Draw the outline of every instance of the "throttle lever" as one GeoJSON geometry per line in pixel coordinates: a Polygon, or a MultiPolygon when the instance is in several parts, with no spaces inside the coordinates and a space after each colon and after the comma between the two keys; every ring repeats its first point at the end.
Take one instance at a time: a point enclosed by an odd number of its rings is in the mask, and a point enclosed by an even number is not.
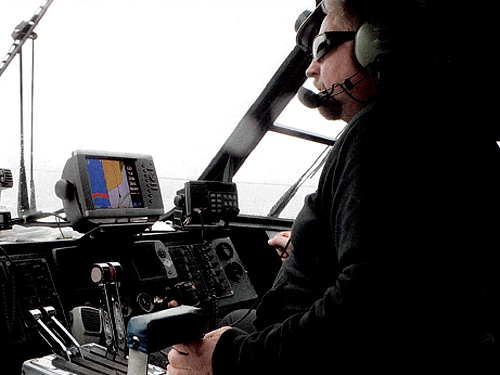
{"type": "Polygon", "coordinates": [[[64,358],[69,362],[71,362],[71,353],[66,346],[55,333],[51,331],[49,327],[42,321],[42,311],[39,309],[28,310],[30,314],[37,326],[40,336],[46,341],[51,348],[54,353],[64,358]]]}
{"type": "Polygon", "coordinates": [[[68,351],[73,355],[83,358],[83,354],[79,343],[74,337],[62,324],[56,317],[56,311],[54,307],[50,306],[42,307],[41,306],[40,310],[44,319],[51,322],[53,330],[65,344],[68,348],[68,351]]]}
{"type": "Polygon", "coordinates": [[[126,329],[122,310],[122,306],[119,291],[119,282],[122,272],[122,268],[119,262],[109,262],[105,263],[94,263],[91,273],[91,279],[97,284],[102,287],[104,298],[102,305],[103,325],[107,350],[106,356],[114,359],[119,352],[124,358],[126,354],[126,329]]]}
{"type": "Polygon", "coordinates": [[[115,321],[115,327],[117,338],[117,343],[119,352],[123,354],[123,357],[125,357],[127,350],[127,334],[125,322],[123,314],[121,299],[119,291],[120,281],[122,277],[123,269],[120,263],[116,262],[109,262],[110,268],[112,269],[115,276],[115,282],[111,284],[112,288],[113,295],[115,298],[112,305],[113,309],[113,314],[115,321]]]}

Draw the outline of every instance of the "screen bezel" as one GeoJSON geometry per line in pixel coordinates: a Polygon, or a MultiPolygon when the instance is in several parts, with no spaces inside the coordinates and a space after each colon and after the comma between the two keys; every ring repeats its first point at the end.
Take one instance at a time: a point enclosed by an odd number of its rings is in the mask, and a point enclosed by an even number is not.
{"type": "Polygon", "coordinates": [[[66,215],[76,230],[86,231],[100,224],[107,224],[137,222],[153,222],[159,217],[165,214],[158,180],[152,157],[148,155],[81,150],[76,150],[66,164],[63,173],[63,179],[69,181],[73,187],[73,198],[63,200],[66,215]],[[95,208],[92,196],[92,191],[87,164],[88,158],[93,159],[112,160],[121,161],[134,167],[137,175],[137,180],[143,203],[143,207],[118,208],[95,208]],[[151,182],[147,178],[154,175],[156,189],[151,189],[151,182]]]}

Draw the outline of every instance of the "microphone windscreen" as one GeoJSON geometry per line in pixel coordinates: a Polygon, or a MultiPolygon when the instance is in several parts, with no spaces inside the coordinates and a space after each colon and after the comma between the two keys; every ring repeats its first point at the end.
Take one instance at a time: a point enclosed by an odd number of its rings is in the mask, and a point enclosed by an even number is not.
{"type": "Polygon", "coordinates": [[[301,87],[298,91],[298,97],[299,101],[307,107],[312,108],[317,108],[320,106],[321,100],[321,96],[308,89],[301,87]]]}

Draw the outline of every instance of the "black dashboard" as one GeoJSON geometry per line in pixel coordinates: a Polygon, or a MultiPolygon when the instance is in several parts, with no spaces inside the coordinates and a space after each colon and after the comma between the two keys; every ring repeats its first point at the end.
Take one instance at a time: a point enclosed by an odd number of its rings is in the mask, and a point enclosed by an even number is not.
{"type": "Polygon", "coordinates": [[[0,234],[0,336],[0,358],[3,364],[13,368],[9,373],[20,374],[26,361],[53,353],[66,364],[78,357],[83,358],[79,346],[96,345],[115,359],[127,357],[127,323],[136,317],[158,312],[181,306],[197,309],[202,316],[202,331],[207,332],[218,327],[222,319],[234,310],[252,308],[262,293],[270,287],[281,261],[267,242],[272,232],[291,228],[291,221],[239,216],[238,195],[235,183],[215,181],[189,181],[177,194],[173,211],[165,215],[153,160],[149,155],[76,150],[66,164],[61,179],[55,184],[56,195],[62,199],[66,222],[27,221],[6,227],[0,234]],[[62,226],[71,233],[65,236],[62,226]],[[70,353],[70,347],[81,353],[70,353]]]}
{"type": "MultiPolygon", "coordinates": [[[[82,237],[78,239],[41,242],[7,243],[1,245],[0,264],[0,333],[3,338],[0,342],[2,362],[13,370],[8,374],[20,374],[23,361],[49,354],[51,349],[39,336],[33,326],[28,311],[45,306],[53,306],[58,319],[69,329],[83,332],[74,332],[75,336],[88,338],[88,342],[102,343],[102,327],[91,328],[96,316],[81,313],[87,311],[97,311],[102,305],[103,297],[102,286],[95,283],[90,276],[94,264],[118,261],[123,271],[118,283],[123,314],[126,321],[135,316],[166,309],[172,306],[184,304],[200,307],[206,316],[206,330],[213,329],[224,316],[233,310],[249,308],[271,284],[280,262],[275,253],[267,244],[269,225],[241,223],[214,230],[196,231],[148,231],[141,234],[106,233],[82,237]]],[[[274,225],[275,230],[286,229],[287,222],[274,225]]]]}

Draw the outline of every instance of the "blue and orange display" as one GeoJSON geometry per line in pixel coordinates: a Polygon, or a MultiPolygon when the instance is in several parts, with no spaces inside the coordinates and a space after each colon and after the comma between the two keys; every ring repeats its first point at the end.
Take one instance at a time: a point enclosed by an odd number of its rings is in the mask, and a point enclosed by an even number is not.
{"type": "Polygon", "coordinates": [[[123,160],[101,159],[87,158],[87,167],[91,188],[93,201],[95,209],[120,208],[139,208],[143,207],[143,203],[140,190],[137,183],[137,176],[133,165],[127,165],[123,160]]]}

